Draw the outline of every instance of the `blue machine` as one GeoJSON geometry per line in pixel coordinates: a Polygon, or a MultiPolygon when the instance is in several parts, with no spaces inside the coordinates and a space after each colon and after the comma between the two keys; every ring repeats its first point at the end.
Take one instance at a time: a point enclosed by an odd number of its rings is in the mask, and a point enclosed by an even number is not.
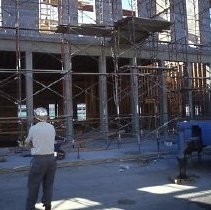
{"type": "Polygon", "coordinates": [[[178,150],[178,155],[177,159],[179,163],[179,167],[180,173],[178,177],[180,179],[187,179],[186,171],[187,163],[187,155],[189,155],[193,153],[194,152],[198,152],[198,156],[199,160],[201,157],[201,153],[204,147],[211,145],[211,120],[192,120],[190,121],[185,121],[177,123],[178,136],[177,140],[178,150]]]}
{"type": "Polygon", "coordinates": [[[189,154],[193,152],[197,152],[200,153],[203,149],[205,147],[209,145],[211,145],[211,120],[190,120],[192,121],[187,121],[179,122],[177,125],[178,133],[178,137],[177,141],[178,145],[178,154],[179,158],[183,158],[186,154],[189,154]]]}

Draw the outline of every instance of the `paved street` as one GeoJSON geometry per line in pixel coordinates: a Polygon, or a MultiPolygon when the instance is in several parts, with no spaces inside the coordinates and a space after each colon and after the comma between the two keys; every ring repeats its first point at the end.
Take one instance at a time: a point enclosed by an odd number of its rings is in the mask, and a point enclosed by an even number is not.
{"type": "MultiPolygon", "coordinates": [[[[192,177],[192,181],[181,185],[173,184],[170,179],[178,175],[178,167],[176,159],[174,155],[166,155],[161,159],[157,159],[146,161],[136,160],[138,161],[114,161],[97,164],[87,164],[83,161],[83,165],[78,164],[74,166],[71,166],[58,168],[55,183],[54,197],[52,205],[54,210],[88,209],[136,210],[156,210],[160,209],[183,210],[206,210],[211,209],[211,184],[210,180],[211,170],[210,166],[211,164],[210,157],[206,156],[201,164],[195,159],[189,164],[187,174],[192,177]]],[[[27,171],[20,171],[18,172],[9,172],[0,174],[1,195],[0,200],[0,210],[24,210],[25,199],[26,191],[27,171]]],[[[38,202],[37,209],[43,209],[42,205],[38,202]]]]}

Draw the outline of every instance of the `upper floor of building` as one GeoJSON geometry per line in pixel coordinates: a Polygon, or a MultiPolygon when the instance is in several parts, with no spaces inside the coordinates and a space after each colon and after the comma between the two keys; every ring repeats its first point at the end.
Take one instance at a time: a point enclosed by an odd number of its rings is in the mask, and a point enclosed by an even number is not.
{"type": "Polygon", "coordinates": [[[199,45],[204,45],[211,46],[211,0],[0,0],[0,35],[3,37],[13,36],[17,35],[17,31],[20,36],[38,38],[51,38],[59,35],[54,33],[58,25],[68,25],[99,24],[111,26],[117,21],[127,16],[131,16],[154,19],[160,19],[170,21],[172,24],[170,29],[158,34],[158,39],[161,43],[178,42],[195,47],[199,45]]]}

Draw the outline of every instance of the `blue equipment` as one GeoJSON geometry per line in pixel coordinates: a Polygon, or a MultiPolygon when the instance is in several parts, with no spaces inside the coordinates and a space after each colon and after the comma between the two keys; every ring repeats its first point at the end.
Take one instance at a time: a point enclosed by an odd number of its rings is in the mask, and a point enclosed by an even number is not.
{"type": "Polygon", "coordinates": [[[200,158],[201,157],[201,153],[204,147],[211,145],[211,120],[191,120],[189,121],[178,122],[177,124],[178,138],[177,137],[178,153],[178,158],[180,169],[180,173],[179,177],[183,179],[187,177],[186,175],[186,171],[187,155],[189,155],[193,153],[193,152],[197,152],[198,154],[198,158],[200,158]]]}
{"type": "Polygon", "coordinates": [[[201,153],[204,147],[211,145],[211,120],[193,120],[189,121],[185,121],[177,123],[178,137],[177,141],[178,145],[178,157],[182,159],[185,155],[190,154],[193,152],[196,152],[201,153]]]}

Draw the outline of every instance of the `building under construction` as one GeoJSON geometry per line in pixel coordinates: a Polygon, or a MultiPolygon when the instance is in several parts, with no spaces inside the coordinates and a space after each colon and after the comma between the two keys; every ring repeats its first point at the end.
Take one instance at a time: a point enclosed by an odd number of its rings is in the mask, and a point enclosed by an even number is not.
{"type": "Polygon", "coordinates": [[[30,125],[34,122],[33,111],[35,107],[42,106],[48,108],[50,121],[56,126],[57,135],[70,141],[79,139],[84,133],[87,138],[98,138],[105,139],[108,147],[110,137],[116,137],[120,144],[123,136],[133,136],[139,145],[146,131],[160,130],[167,131],[174,130],[176,121],[183,119],[206,119],[211,117],[211,6],[211,0],[0,0],[0,142],[4,145],[24,138],[30,125]]]}

